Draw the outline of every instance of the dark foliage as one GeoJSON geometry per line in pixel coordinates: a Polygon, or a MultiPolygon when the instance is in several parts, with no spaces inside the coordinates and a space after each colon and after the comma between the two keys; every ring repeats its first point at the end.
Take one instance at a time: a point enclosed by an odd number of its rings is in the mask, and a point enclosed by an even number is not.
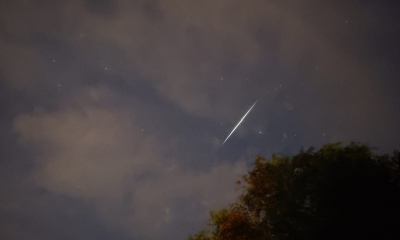
{"type": "Polygon", "coordinates": [[[215,228],[211,231],[203,231],[194,236],[189,237],[190,240],[208,239],[215,240],[275,239],[279,240],[326,239],[364,239],[368,238],[385,239],[398,239],[399,235],[397,226],[400,222],[400,153],[395,151],[393,155],[375,155],[368,146],[354,143],[344,146],[339,143],[325,145],[318,151],[311,148],[292,157],[285,157],[273,155],[271,159],[266,159],[260,156],[256,158],[254,167],[244,178],[243,193],[236,203],[227,208],[211,213],[211,225],[215,228]]]}

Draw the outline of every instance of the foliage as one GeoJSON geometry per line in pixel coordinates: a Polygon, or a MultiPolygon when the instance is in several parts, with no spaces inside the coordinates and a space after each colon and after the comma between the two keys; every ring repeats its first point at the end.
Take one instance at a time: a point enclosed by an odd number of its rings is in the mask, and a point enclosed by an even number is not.
{"type": "Polygon", "coordinates": [[[400,152],[395,152],[392,156],[373,154],[370,148],[365,145],[353,143],[343,147],[340,143],[326,144],[318,151],[312,148],[291,157],[273,155],[270,160],[260,156],[255,159],[255,166],[243,179],[245,183],[243,185],[244,191],[236,203],[232,204],[229,208],[211,212],[211,219],[212,231],[203,231],[194,236],[189,237],[189,240],[196,240],[205,239],[209,240],[286,239],[359,239],[373,236],[380,239],[394,239],[397,234],[397,228],[391,227],[400,220],[400,180],[400,152]]]}

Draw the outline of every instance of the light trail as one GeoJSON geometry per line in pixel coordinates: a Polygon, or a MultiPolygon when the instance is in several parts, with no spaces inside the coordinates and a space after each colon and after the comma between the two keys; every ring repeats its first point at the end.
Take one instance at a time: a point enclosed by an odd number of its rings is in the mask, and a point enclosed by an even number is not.
{"type": "Polygon", "coordinates": [[[226,142],[233,133],[238,127],[245,118],[249,113],[255,105],[256,104],[258,100],[257,100],[246,113],[240,120],[238,123],[227,137],[224,141],[222,145],[226,142]]]}

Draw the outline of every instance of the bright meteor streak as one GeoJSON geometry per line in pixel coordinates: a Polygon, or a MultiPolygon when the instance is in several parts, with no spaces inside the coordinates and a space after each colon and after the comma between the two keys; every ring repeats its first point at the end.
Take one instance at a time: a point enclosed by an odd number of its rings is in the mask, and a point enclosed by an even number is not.
{"type": "Polygon", "coordinates": [[[257,100],[246,113],[241,119],[231,132],[224,141],[222,145],[226,142],[233,133],[238,127],[245,118],[255,105],[256,104],[258,100],[257,100]]]}

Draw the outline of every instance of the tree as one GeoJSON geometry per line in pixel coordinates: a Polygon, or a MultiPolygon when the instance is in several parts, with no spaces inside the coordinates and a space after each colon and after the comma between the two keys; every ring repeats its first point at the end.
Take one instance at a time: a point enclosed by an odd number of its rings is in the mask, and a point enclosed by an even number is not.
{"type": "Polygon", "coordinates": [[[244,240],[271,239],[275,240],[306,239],[358,239],[374,237],[378,239],[394,239],[399,235],[398,229],[392,225],[400,223],[400,167],[400,152],[395,152],[391,156],[374,154],[368,146],[362,144],[354,143],[344,146],[339,143],[325,145],[317,151],[313,148],[303,151],[292,157],[274,155],[269,159],[259,156],[255,160],[255,166],[243,179],[243,192],[237,202],[226,208],[211,213],[210,225],[214,228],[210,231],[203,231],[194,236],[190,236],[188,240],[244,240]]]}

